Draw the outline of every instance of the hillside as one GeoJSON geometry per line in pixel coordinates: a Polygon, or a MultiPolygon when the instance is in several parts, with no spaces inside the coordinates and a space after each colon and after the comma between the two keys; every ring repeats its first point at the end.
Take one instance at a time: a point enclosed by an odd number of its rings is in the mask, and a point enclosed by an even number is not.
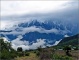
{"type": "Polygon", "coordinates": [[[63,39],[59,42],[58,46],[63,46],[67,45],[78,46],[79,36],[79,34],[69,37],[67,37],[63,39]]]}

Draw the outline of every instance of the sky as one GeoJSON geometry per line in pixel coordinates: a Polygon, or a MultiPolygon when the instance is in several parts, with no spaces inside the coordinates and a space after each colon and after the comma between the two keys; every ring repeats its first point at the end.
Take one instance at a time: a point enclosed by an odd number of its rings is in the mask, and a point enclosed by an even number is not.
{"type": "Polygon", "coordinates": [[[64,8],[68,6],[66,6],[64,7],[63,5],[71,1],[64,1],[60,0],[62,1],[1,1],[1,16],[14,15],[28,14],[31,13],[45,13],[46,12],[59,10],[64,8]]]}
{"type": "Polygon", "coordinates": [[[71,8],[75,9],[73,8],[78,7],[78,2],[77,4],[78,1],[69,0],[65,1],[60,0],[62,1],[53,1],[55,0],[51,1],[12,1],[8,0],[10,1],[1,1],[1,18],[4,17],[4,19],[1,19],[1,29],[4,29],[5,28],[7,23],[9,23],[14,24],[10,22],[13,22],[8,20],[10,19],[7,19],[7,17],[8,17],[12,18],[10,20],[13,20],[15,17],[15,19],[19,20],[21,19],[17,18],[19,19],[16,18],[17,17],[24,15],[33,14],[38,13],[42,14],[41,13],[43,14],[53,12],[59,12],[65,10],[67,10],[71,8]],[[13,18],[9,17],[12,16],[13,18]],[[4,20],[5,18],[5,22],[4,20]]]}
{"type": "MultiPolygon", "coordinates": [[[[4,0],[6,1],[0,1],[1,5],[0,7],[1,9],[0,8],[1,12],[0,10],[1,16],[0,18],[4,18],[2,19],[1,20],[1,27],[0,28],[3,29],[6,27],[7,23],[11,24],[9,23],[13,24],[12,20],[13,22],[14,20],[12,19],[16,19],[19,20],[21,19],[16,17],[18,17],[30,14],[40,13],[41,15],[41,13],[45,14],[46,13],[56,12],[60,12],[62,13],[57,13],[58,16],[57,17],[59,16],[60,18],[59,14],[60,15],[66,14],[62,12],[63,11],[67,12],[67,15],[69,13],[71,12],[69,12],[66,11],[69,9],[74,10],[76,8],[78,8],[79,1],[75,0],[67,0],[61,1],[63,0],[55,1],[56,0],[50,1],[14,1],[10,0],[12,1],[8,0],[9,1],[4,0]],[[13,18],[10,17],[11,15],[12,17],[13,18]],[[10,20],[12,21],[9,21],[10,20]]],[[[72,13],[73,13],[72,11],[71,14],[72,13]]]]}

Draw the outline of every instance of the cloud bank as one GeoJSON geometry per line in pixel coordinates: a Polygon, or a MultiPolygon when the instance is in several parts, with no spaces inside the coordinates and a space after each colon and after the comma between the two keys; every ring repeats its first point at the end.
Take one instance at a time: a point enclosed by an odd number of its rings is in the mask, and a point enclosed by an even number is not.
{"type": "Polygon", "coordinates": [[[42,21],[47,19],[51,19],[52,17],[52,21],[54,17],[55,18],[62,20],[64,19],[65,20],[69,20],[67,21],[71,20],[75,19],[73,20],[78,20],[78,14],[77,16],[78,12],[77,10],[79,10],[78,6],[79,2],[79,1],[75,1],[71,0],[69,1],[1,1],[1,29],[5,29],[6,27],[6,26],[10,26],[11,25],[12,26],[14,24],[18,24],[14,22],[16,21],[21,22],[25,21],[23,22],[30,20],[28,21],[35,19],[42,21]],[[10,22],[12,24],[9,25],[10,22]],[[12,23],[13,22],[15,23],[12,23]],[[7,24],[8,22],[8,25],[7,24]]]}
{"type": "Polygon", "coordinates": [[[25,14],[34,13],[38,13],[38,12],[42,13],[50,11],[54,11],[58,10],[63,9],[63,5],[62,7],[63,4],[69,2],[67,1],[1,1],[1,16],[14,15],[19,15],[23,14],[27,13],[25,14]]]}
{"type": "MultiPolygon", "coordinates": [[[[17,49],[18,47],[22,47],[23,51],[25,51],[25,50],[36,49],[41,46],[42,48],[45,48],[46,46],[49,46],[50,47],[51,46],[57,45],[62,40],[56,41],[55,44],[52,45],[49,44],[50,42],[46,42],[46,39],[42,39],[41,38],[36,40],[36,42],[30,42],[26,40],[20,40],[23,38],[22,35],[19,35],[17,38],[11,41],[8,41],[8,39],[4,37],[3,37],[4,41],[6,43],[6,42],[11,42],[11,46],[12,46],[12,48],[17,51],[17,49]],[[29,44],[32,43],[32,44],[29,44]]],[[[52,41],[51,41],[52,42],[52,41]]]]}
{"type": "MultiPolygon", "coordinates": [[[[67,30],[59,30],[55,28],[53,28],[49,30],[44,29],[44,28],[33,26],[29,27],[25,27],[27,28],[19,27],[13,27],[8,29],[13,29],[11,32],[2,32],[0,33],[5,35],[6,34],[11,34],[16,35],[20,34],[23,35],[30,32],[36,32],[50,34],[48,33],[61,34],[65,34],[71,31],[67,30]],[[17,30],[14,29],[18,28],[17,30]]],[[[8,31],[10,30],[5,29],[8,31]]]]}
{"type": "Polygon", "coordinates": [[[16,51],[18,47],[22,47],[23,50],[36,49],[41,46],[43,48],[44,48],[46,43],[45,40],[46,39],[37,39],[37,41],[32,43],[30,46],[29,41],[24,40],[20,40],[22,39],[22,36],[20,34],[17,38],[11,41],[12,47],[12,49],[13,47],[16,51]]]}

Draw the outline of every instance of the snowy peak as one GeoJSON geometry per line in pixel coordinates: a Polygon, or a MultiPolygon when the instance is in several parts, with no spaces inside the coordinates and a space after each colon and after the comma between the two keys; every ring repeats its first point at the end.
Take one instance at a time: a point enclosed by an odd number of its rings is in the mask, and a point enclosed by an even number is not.
{"type": "Polygon", "coordinates": [[[51,31],[51,34],[53,32],[54,29],[55,31],[59,31],[60,34],[68,34],[69,36],[70,34],[76,34],[78,32],[78,29],[77,29],[78,25],[76,24],[74,25],[72,23],[69,23],[69,22],[68,23],[67,22],[66,23],[65,22],[64,23],[62,21],[52,20],[50,21],[50,20],[47,20],[43,22],[38,21],[37,19],[34,19],[35,20],[29,21],[27,22],[27,21],[24,21],[24,22],[19,22],[16,24],[13,25],[13,27],[10,27],[10,28],[6,28],[7,31],[17,31],[18,32],[26,31],[27,32],[27,30],[30,30],[30,32],[33,32],[36,31],[41,33],[42,30],[44,32],[46,31],[47,32],[51,31]],[[30,29],[32,29],[30,30],[30,29]],[[32,30],[32,31],[31,31],[32,30]]]}

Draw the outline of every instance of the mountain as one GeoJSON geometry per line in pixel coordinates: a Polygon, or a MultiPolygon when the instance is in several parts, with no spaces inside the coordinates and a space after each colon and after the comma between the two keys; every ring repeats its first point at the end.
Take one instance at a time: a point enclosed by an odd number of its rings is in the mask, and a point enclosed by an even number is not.
{"type": "MultiPolygon", "coordinates": [[[[38,39],[43,39],[44,40],[44,45],[48,45],[48,46],[51,46],[55,44],[56,45],[55,43],[56,41],[59,41],[65,37],[65,35],[71,36],[74,35],[78,33],[78,30],[77,27],[78,27],[78,24],[75,23],[74,24],[71,21],[64,21],[64,20],[60,20],[60,19],[54,19],[54,18],[43,21],[39,21],[38,19],[30,20],[28,22],[26,21],[23,22],[21,21],[21,22],[18,22],[13,25],[12,27],[9,27],[9,25],[6,28],[5,30],[0,30],[0,36],[3,37],[7,38],[9,41],[12,41],[13,44],[13,41],[15,41],[16,40],[16,42],[14,42],[14,43],[16,43],[15,45],[23,44],[22,45],[28,45],[26,43],[24,43],[24,41],[28,41],[29,42],[29,45],[33,45],[34,43],[37,44],[38,41],[38,39]],[[18,42],[17,44],[16,42],[18,42]],[[20,36],[20,37],[19,37],[20,36]],[[19,43],[20,42],[20,43],[19,43]]],[[[58,44],[58,43],[57,44],[58,44]]],[[[38,45],[37,45],[38,46],[38,45]]]]}
{"type": "MultiPolygon", "coordinates": [[[[6,35],[8,37],[11,38],[11,35],[13,37],[18,35],[21,34],[22,36],[29,36],[29,38],[30,38],[30,35],[31,37],[38,36],[39,38],[45,37],[44,39],[46,38],[47,39],[47,37],[49,37],[48,39],[54,40],[54,37],[56,40],[58,40],[64,37],[64,35],[66,35],[66,34],[70,36],[77,34],[78,30],[77,27],[79,26],[77,24],[73,25],[72,23],[71,24],[69,22],[67,23],[66,22],[63,22],[59,20],[57,21],[56,20],[51,21],[51,20],[45,21],[44,22],[40,22],[38,20],[34,20],[29,22],[18,23],[17,25],[15,24],[13,25],[13,27],[10,28],[7,28],[8,26],[6,28],[5,30],[2,31],[2,30],[0,32],[2,32],[2,34],[6,35]],[[58,36],[61,37],[58,39],[58,36]],[[32,34],[33,36],[31,36],[32,34]],[[72,26],[74,26],[72,27],[72,26]],[[5,30],[7,30],[5,31],[5,30]],[[14,34],[14,33],[16,33],[14,34]],[[57,35],[55,36],[55,35],[57,35]],[[46,37],[46,36],[48,36],[46,37]],[[52,37],[50,38],[50,37],[52,37]],[[4,33],[5,32],[5,33],[4,33]],[[8,32],[9,32],[9,33],[8,32]],[[43,35],[43,36],[42,36],[43,35]],[[9,37],[10,36],[10,37],[9,37]],[[56,38],[57,38],[57,39],[56,38]]],[[[33,40],[35,40],[34,38],[33,40]]],[[[10,39],[13,40],[13,39],[10,39]]],[[[37,37],[36,37],[37,38],[37,37]]],[[[31,40],[31,39],[30,39],[31,40]]]]}
{"type": "Polygon", "coordinates": [[[78,46],[79,42],[78,44],[79,38],[79,34],[69,37],[64,38],[59,42],[58,46],[66,46],[67,45],[78,46]]]}

